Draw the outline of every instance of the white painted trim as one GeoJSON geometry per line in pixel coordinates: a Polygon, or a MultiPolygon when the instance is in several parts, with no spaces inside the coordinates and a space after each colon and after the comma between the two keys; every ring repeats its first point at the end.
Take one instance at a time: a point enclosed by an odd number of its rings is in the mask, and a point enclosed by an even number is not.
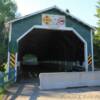
{"type": "Polygon", "coordinates": [[[19,42],[22,38],[23,38],[30,32],[34,29],[43,29],[56,30],[62,30],[69,31],[73,31],[78,38],[84,43],[84,49],[85,63],[85,68],[87,73],[88,69],[88,54],[87,43],[81,35],[74,29],[70,27],[63,27],[56,29],[58,28],[49,29],[51,28],[44,26],[40,25],[36,25],[30,28],[30,29],[17,39],[18,44],[19,42]]]}
{"type": "Polygon", "coordinates": [[[21,36],[17,39],[17,43],[18,42],[25,36],[34,29],[34,26],[33,26],[21,36]]]}
{"type": "MultiPolygon", "coordinates": [[[[9,74],[10,64],[10,52],[8,51],[7,64],[7,71],[9,74]]],[[[8,42],[12,41],[11,40],[11,35],[12,27],[12,23],[8,24],[10,25],[9,31],[9,35],[8,42]]],[[[9,76],[7,77],[8,79],[9,81],[9,76]]],[[[8,48],[9,48],[9,47],[8,46],[8,48]]]]}
{"type": "Polygon", "coordinates": [[[88,72],[88,52],[87,41],[86,44],[84,46],[85,60],[85,62],[86,72],[88,72]]]}
{"type": "Polygon", "coordinates": [[[94,30],[95,30],[94,27],[83,21],[79,18],[73,15],[72,14],[65,11],[64,11],[58,7],[56,5],[56,9],[57,9],[62,12],[66,14],[67,15],[68,15],[74,19],[75,19],[83,24],[87,25],[89,27],[94,30]]]}
{"type": "Polygon", "coordinates": [[[12,20],[7,23],[12,23],[19,20],[32,16],[36,15],[37,14],[41,13],[45,11],[51,10],[52,9],[57,7],[55,6],[51,6],[53,7],[49,7],[42,10],[37,11],[33,13],[23,16],[13,20],[12,20]]]}
{"type": "Polygon", "coordinates": [[[9,43],[11,41],[11,37],[12,31],[12,23],[10,23],[10,27],[9,34],[9,43]]]}
{"type": "Polygon", "coordinates": [[[87,23],[82,21],[82,20],[69,13],[67,13],[67,12],[62,10],[56,6],[52,6],[54,7],[50,7],[43,10],[41,10],[37,12],[24,16],[17,19],[12,20],[9,22],[7,23],[12,23],[25,18],[38,14],[42,13],[42,12],[50,10],[55,8],[59,10],[61,12],[66,13],[64,14],[68,15],[73,18],[85,25],[89,27],[94,30],[95,30],[95,28],[87,23]]]}
{"type": "Polygon", "coordinates": [[[87,73],[88,71],[88,52],[87,43],[82,36],[80,36],[78,32],[72,28],[72,30],[76,35],[77,37],[81,39],[84,44],[84,51],[85,63],[85,69],[87,73]]]}
{"type": "MultiPolygon", "coordinates": [[[[8,54],[7,63],[8,69],[7,69],[9,73],[9,71],[10,59],[10,53],[8,49],[8,54]]],[[[8,24],[10,25],[9,34],[8,42],[10,42],[11,38],[11,33],[12,27],[12,23],[8,24]]],[[[8,46],[9,46],[9,45],[8,44],[8,46]]],[[[9,47],[8,48],[9,50],[9,47]]]]}
{"type": "Polygon", "coordinates": [[[18,57],[18,53],[16,53],[15,56],[15,83],[17,79],[17,67],[18,57]]]}
{"type": "Polygon", "coordinates": [[[93,44],[93,30],[91,30],[91,45],[92,57],[92,71],[94,71],[94,57],[93,44]]]}
{"type": "MultiPolygon", "coordinates": [[[[8,50],[8,54],[7,63],[7,73],[9,73],[10,63],[10,52],[8,50]]],[[[9,80],[8,76],[7,79],[9,80]]]]}
{"type": "MultiPolygon", "coordinates": [[[[7,62],[7,71],[9,74],[10,68],[10,53],[8,49],[8,53],[7,62]]],[[[10,25],[9,31],[9,35],[8,42],[12,41],[11,40],[11,35],[12,27],[12,23],[8,24],[10,25]]],[[[8,79],[9,81],[9,76],[7,77],[8,79]]],[[[9,47],[8,46],[8,48],[9,48],[9,47]]]]}

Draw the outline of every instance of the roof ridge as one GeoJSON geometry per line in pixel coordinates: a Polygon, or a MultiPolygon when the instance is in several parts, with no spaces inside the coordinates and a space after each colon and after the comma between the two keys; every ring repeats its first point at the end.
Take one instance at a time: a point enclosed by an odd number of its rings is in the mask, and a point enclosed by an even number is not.
{"type": "Polygon", "coordinates": [[[96,29],[91,25],[90,25],[87,23],[83,21],[79,18],[78,18],[70,13],[68,13],[65,11],[64,11],[55,5],[54,6],[47,8],[46,8],[42,10],[37,11],[33,13],[23,16],[13,20],[12,20],[7,23],[12,23],[20,20],[34,15],[41,13],[45,11],[47,11],[55,8],[55,9],[59,10],[59,11],[64,13],[69,16],[83,24],[94,30],[96,29]]]}

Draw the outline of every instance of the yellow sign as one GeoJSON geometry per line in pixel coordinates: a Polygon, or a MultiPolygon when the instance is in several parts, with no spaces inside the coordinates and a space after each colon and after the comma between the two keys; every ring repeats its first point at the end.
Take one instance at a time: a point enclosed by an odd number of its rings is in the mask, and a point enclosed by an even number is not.
{"type": "Polygon", "coordinates": [[[52,20],[51,19],[48,15],[47,15],[43,17],[43,23],[47,24],[48,26],[50,24],[52,20]]]}
{"type": "Polygon", "coordinates": [[[90,54],[88,57],[88,63],[89,65],[92,64],[92,56],[90,54]]]}
{"type": "Polygon", "coordinates": [[[15,67],[15,55],[14,54],[10,54],[10,65],[11,67],[15,67]]]}

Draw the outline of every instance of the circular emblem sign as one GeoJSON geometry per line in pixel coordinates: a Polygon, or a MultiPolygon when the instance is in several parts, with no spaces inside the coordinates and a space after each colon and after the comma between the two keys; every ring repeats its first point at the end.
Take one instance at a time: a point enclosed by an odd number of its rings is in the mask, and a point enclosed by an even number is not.
{"type": "Polygon", "coordinates": [[[43,21],[45,24],[49,25],[51,23],[51,19],[50,16],[44,16],[43,21]]]}
{"type": "Polygon", "coordinates": [[[58,17],[57,24],[58,25],[64,25],[65,21],[61,16],[59,19],[58,17]]]}

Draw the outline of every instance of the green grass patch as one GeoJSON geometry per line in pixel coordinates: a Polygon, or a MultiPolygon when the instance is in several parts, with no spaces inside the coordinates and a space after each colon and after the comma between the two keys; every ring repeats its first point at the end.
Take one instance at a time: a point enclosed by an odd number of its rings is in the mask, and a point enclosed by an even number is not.
{"type": "Polygon", "coordinates": [[[0,100],[3,100],[4,94],[4,92],[0,94],[0,100]]]}
{"type": "MultiPolygon", "coordinates": [[[[5,89],[2,87],[0,87],[0,95],[3,91],[4,92],[5,89]]],[[[1,99],[0,98],[0,100],[1,100],[1,99]]]]}

